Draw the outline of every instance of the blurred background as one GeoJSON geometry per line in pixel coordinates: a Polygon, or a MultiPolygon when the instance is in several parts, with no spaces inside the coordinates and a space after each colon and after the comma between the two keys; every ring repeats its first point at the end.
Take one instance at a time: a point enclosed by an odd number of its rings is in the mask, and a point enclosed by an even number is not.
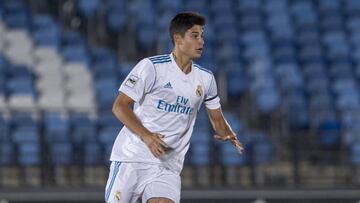
{"type": "Polygon", "coordinates": [[[360,0],[0,0],[0,202],[103,202],[103,193],[108,174],[109,158],[113,142],[122,125],[111,113],[111,107],[121,82],[134,65],[144,57],[171,52],[172,46],[168,31],[169,20],[179,11],[197,11],[207,17],[204,54],[198,63],[215,74],[225,116],[245,147],[245,153],[240,157],[231,144],[216,142],[212,139],[213,133],[205,111],[200,110],[182,176],[183,202],[246,202],[250,203],[283,202],[357,202],[360,197],[360,0]]]}

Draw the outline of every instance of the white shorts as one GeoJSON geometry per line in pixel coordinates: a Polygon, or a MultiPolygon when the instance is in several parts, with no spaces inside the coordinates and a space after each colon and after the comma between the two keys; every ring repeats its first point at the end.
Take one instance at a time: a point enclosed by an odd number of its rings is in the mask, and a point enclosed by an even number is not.
{"type": "Polygon", "coordinates": [[[115,161],[111,163],[109,176],[105,191],[105,201],[108,203],[135,203],[140,198],[142,198],[142,202],[145,203],[150,199],[156,197],[162,197],[170,199],[176,203],[180,203],[181,180],[180,175],[165,168],[159,165],[142,163],[122,162],[115,161]]]}

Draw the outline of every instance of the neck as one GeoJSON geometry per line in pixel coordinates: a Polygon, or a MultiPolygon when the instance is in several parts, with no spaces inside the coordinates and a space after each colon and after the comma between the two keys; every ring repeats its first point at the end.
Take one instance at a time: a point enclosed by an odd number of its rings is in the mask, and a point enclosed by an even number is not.
{"type": "Polygon", "coordinates": [[[174,49],[172,53],[175,61],[181,70],[186,74],[190,72],[191,70],[191,65],[192,61],[191,58],[188,57],[180,52],[179,50],[175,49],[174,49]]]}

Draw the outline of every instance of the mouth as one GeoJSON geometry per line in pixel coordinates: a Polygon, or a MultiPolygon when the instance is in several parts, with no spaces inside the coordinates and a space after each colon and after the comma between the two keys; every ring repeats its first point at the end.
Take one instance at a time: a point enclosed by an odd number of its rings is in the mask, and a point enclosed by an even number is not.
{"type": "Polygon", "coordinates": [[[203,48],[202,48],[195,49],[199,52],[202,52],[203,50],[203,48]]]}

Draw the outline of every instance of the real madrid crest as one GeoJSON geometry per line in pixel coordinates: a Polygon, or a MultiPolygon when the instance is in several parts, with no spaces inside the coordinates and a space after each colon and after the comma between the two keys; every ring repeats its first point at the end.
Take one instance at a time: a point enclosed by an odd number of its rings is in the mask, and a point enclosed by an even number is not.
{"type": "Polygon", "coordinates": [[[115,193],[115,197],[117,201],[120,201],[121,197],[121,192],[120,191],[116,191],[115,193]]]}
{"type": "Polygon", "coordinates": [[[201,97],[203,92],[202,91],[202,86],[201,85],[197,85],[196,91],[196,95],[200,97],[201,97]]]}

